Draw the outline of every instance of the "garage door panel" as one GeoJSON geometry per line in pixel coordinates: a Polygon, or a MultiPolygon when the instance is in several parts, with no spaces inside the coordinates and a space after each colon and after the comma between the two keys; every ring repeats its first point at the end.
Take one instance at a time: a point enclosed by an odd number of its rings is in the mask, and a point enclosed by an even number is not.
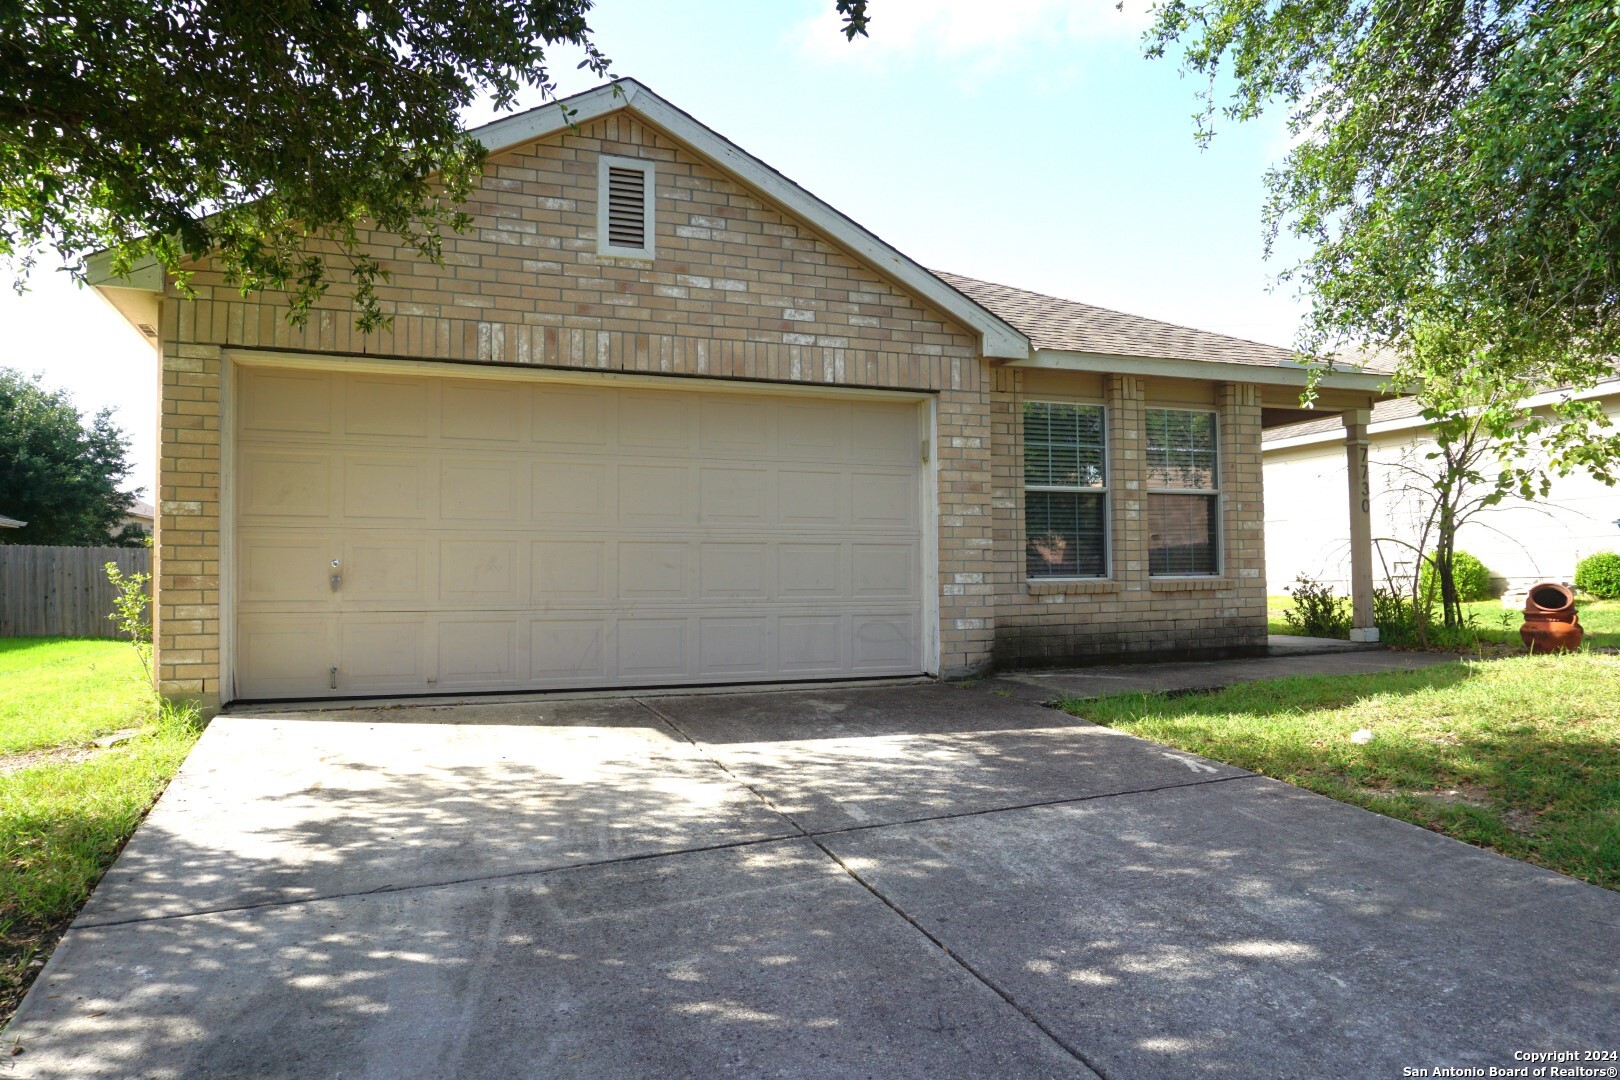
{"type": "Polygon", "coordinates": [[[447,441],[518,445],[525,437],[528,387],[512,387],[496,382],[472,382],[448,381],[442,385],[440,417],[442,437],[447,441]]]}
{"type": "Polygon", "coordinates": [[[911,673],[922,668],[922,552],[918,410],[914,405],[722,392],[691,392],[381,375],[294,373],[287,377],[243,377],[236,458],[237,694],[248,697],[320,696],[765,680],[911,673]]]}
{"type": "Polygon", "coordinates": [[[348,617],[339,624],[341,662],[338,674],[339,688],[351,692],[410,692],[430,685],[426,660],[426,640],[431,624],[417,617],[370,618],[348,617]]]}
{"type": "Polygon", "coordinates": [[[611,543],[604,538],[561,541],[536,541],[531,544],[531,603],[543,607],[556,598],[572,603],[607,600],[609,594],[608,561],[606,557],[611,551],[611,543]]]}
{"type": "Polygon", "coordinates": [[[852,669],[861,672],[890,672],[907,663],[915,654],[920,632],[916,617],[884,614],[851,615],[852,669]]]}
{"type": "Polygon", "coordinates": [[[240,616],[236,645],[240,659],[239,693],[246,697],[320,697],[332,692],[330,667],[335,666],[334,621],[318,615],[289,615],[252,614],[240,616]]]}
{"type": "Polygon", "coordinates": [[[606,663],[608,622],[604,617],[567,619],[538,619],[531,622],[531,677],[537,683],[572,682],[576,684],[604,681],[608,675],[606,663]]]}
{"type": "Polygon", "coordinates": [[[765,525],[770,518],[769,499],[771,480],[769,471],[762,468],[752,469],[709,466],[699,468],[699,523],[706,525],[765,525]]]}
{"type": "Polygon", "coordinates": [[[461,619],[443,619],[438,622],[438,682],[441,687],[459,688],[496,689],[520,685],[518,658],[519,620],[515,616],[507,618],[471,620],[461,619]]]}
{"type": "Polygon", "coordinates": [[[901,473],[857,471],[850,476],[852,514],[850,523],[861,528],[912,529],[916,527],[918,513],[917,496],[914,477],[901,473]]]}
{"type": "Polygon", "coordinates": [[[618,469],[618,521],[635,526],[690,524],[694,519],[688,467],[680,466],[624,465],[618,469]]]}
{"type": "Polygon", "coordinates": [[[424,537],[404,539],[353,537],[343,545],[342,568],[342,598],[345,604],[386,605],[409,607],[416,610],[428,610],[434,581],[429,576],[432,541],[424,537]]]}
{"type": "Polygon", "coordinates": [[[770,544],[764,542],[750,543],[703,542],[699,548],[699,598],[707,600],[750,598],[765,600],[770,594],[770,544]]]}
{"type": "Polygon", "coordinates": [[[514,522],[527,520],[529,516],[528,501],[527,462],[518,458],[492,457],[484,459],[459,458],[441,462],[440,518],[463,522],[514,522]]]}
{"type": "Polygon", "coordinates": [[[527,593],[523,583],[517,540],[458,540],[444,539],[439,541],[439,601],[453,607],[486,608],[519,604],[527,593]]]}
{"type": "Polygon", "coordinates": [[[306,607],[336,607],[337,595],[331,585],[332,568],[330,562],[341,549],[335,533],[307,535],[271,532],[246,535],[240,545],[239,602],[246,606],[278,604],[306,607]]]}
{"type": "Polygon", "coordinates": [[[244,404],[238,421],[244,433],[298,433],[327,434],[333,431],[332,417],[333,375],[321,372],[250,369],[244,369],[240,386],[244,404]]]}
{"type": "Polygon", "coordinates": [[[323,520],[332,516],[335,489],[333,464],[327,455],[319,452],[283,452],[256,446],[243,447],[239,468],[240,513],[247,518],[263,518],[275,523],[287,518],[298,518],[323,520]]]}
{"type": "Polygon", "coordinates": [[[420,457],[400,454],[383,456],[367,455],[347,455],[344,461],[344,476],[342,514],[347,523],[364,525],[369,522],[419,520],[426,518],[434,489],[432,472],[427,461],[420,457]]]}
{"type": "Polygon", "coordinates": [[[420,379],[377,376],[354,376],[344,381],[343,430],[352,436],[392,436],[419,439],[428,435],[431,385],[420,379]]]}
{"type": "Polygon", "coordinates": [[[582,525],[608,526],[614,522],[611,508],[617,505],[616,469],[612,465],[567,461],[556,462],[541,460],[533,463],[533,496],[532,520],[541,525],[558,522],[582,525]]]}
{"type": "Polygon", "coordinates": [[[696,675],[705,678],[749,676],[763,677],[770,674],[773,648],[770,617],[766,615],[747,616],[712,616],[699,618],[699,666],[696,675]]]}
{"type": "Polygon", "coordinates": [[[844,657],[849,619],[840,615],[784,615],[778,618],[777,635],[777,670],[790,675],[834,675],[848,668],[844,657]]]}
{"type": "Polygon", "coordinates": [[[693,432],[693,402],[690,395],[653,392],[624,391],[619,398],[618,442],[621,447],[684,451],[691,446],[693,432]]]}
{"type": "Polygon", "coordinates": [[[683,679],[689,676],[687,666],[688,638],[691,619],[684,618],[618,618],[614,627],[617,661],[617,674],[621,679],[644,682],[656,679],[683,679]]]}
{"type": "Polygon", "coordinates": [[[613,432],[613,392],[605,389],[541,385],[533,389],[533,438],[536,443],[567,448],[602,447],[607,445],[613,432]]]}
{"type": "Polygon", "coordinates": [[[815,544],[779,544],[778,549],[778,564],[779,594],[781,598],[799,600],[816,598],[835,599],[843,597],[845,593],[843,572],[845,545],[838,543],[815,544]]]}
{"type": "Polygon", "coordinates": [[[848,477],[843,471],[784,468],[778,472],[779,518],[781,524],[795,526],[817,525],[840,528],[848,525],[848,477]]]}
{"type": "Polygon", "coordinates": [[[661,599],[672,600],[688,598],[692,595],[688,544],[679,543],[619,541],[617,545],[617,594],[620,599],[629,600],[661,599]]]}

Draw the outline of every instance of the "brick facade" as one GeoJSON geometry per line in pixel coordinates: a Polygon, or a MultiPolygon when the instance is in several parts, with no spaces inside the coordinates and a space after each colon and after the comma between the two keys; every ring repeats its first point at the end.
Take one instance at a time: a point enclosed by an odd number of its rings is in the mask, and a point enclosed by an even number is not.
{"type": "Polygon", "coordinates": [[[996,620],[993,662],[1005,666],[1053,665],[1090,659],[1256,652],[1265,645],[1266,617],[1260,447],[1260,400],[1253,385],[1003,368],[996,371],[991,403],[995,439],[992,453],[995,568],[990,584],[996,620]],[[1107,421],[1111,572],[1106,579],[1068,581],[1031,581],[1025,571],[1022,411],[1025,400],[1053,400],[1103,404],[1107,421]],[[1153,406],[1215,408],[1219,416],[1223,562],[1220,576],[1212,578],[1154,578],[1149,575],[1144,509],[1145,493],[1144,410],[1153,406]]]}
{"type": "Polygon", "coordinates": [[[1168,592],[1149,587],[1137,532],[1141,378],[1108,378],[1116,474],[1116,578],[1110,585],[1042,593],[1023,582],[1018,404],[1025,373],[983,360],[975,335],[887,281],[845,251],[726,177],[698,155],[623,112],[493,157],[470,206],[474,231],[446,238],[444,265],[433,266],[377,236],[373,252],[395,275],[379,292],[393,324],[367,337],[354,330],[348,299],[335,289],[301,329],[287,325],[284,301],[272,295],[243,299],[206,264],[195,275],[196,300],[165,297],[161,330],[161,460],[156,547],[154,632],[161,691],[215,705],[221,697],[221,421],[229,393],[226,349],[248,349],[925,391],[936,395],[940,669],[947,677],[985,669],[993,658],[1021,662],[1216,641],[1234,646],[1259,644],[1264,636],[1258,409],[1252,386],[1221,387],[1228,575],[1218,588],[1168,592]],[[597,256],[595,203],[598,154],[651,158],[657,163],[657,259],[651,263],[597,256]]]}

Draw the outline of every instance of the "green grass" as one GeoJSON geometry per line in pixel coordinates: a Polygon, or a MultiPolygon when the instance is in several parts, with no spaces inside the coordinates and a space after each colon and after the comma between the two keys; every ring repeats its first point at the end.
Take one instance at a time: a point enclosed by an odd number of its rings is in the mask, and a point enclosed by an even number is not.
{"type": "Polygon", "coordinates": [[[1420,670],[1349,676],[1300,677],[1239,685],[1218,693],[1175,697],[1133,695],[1064,704],[1075,715],[1272,777],[1610,888],[1620,890],[1620,657],[1581,654],[1445,664],[1420,670]],[[1375,733],[1371,742],[1358,746],[1349,736],[1362,728],[1375,733]]]}
{"type": "MultiPolygon", "coordinates": [[[[1499,600],[1489,600],[1463,605],[1465,617],[1472,615],[1479,638],[1484,641],[1520,645],[1519,628],[1522,622],[1522,612],[1517,608],[1504,608],[1499,600]]],[[[1578,601],[1577,613],[1586,632],[1585,643],[1593,647],[1620,647],[1620,601],[1578,601]]],[[[1284,612],[1292,608],[1292,598],[1287,595],[1270,595],[1268,599],[1268,632],[1272,634],[1293,634],[1298,633],[1286,623],[1284,612]]]]}
{"type": "Polygon", "coordinates": [[[51,947],[183,761],[201,730],[191,712],[159,707],[133,649],[124,642],[59,639],[0,639],[0,680],[7,690],[0,706],[0,754],[87,746],[97,733],[134,728],[139,734],[108,749],[96,749],[83,761],[24,760],[17,770],[0,775],[0,1021],[7,1019],[51,947]]]}
{"type": "Polygon", "coordinates": [[[142,684],[143,673],[133,648],[125,641],[51,638],[0,638],[0,719],[0,755],[53,746],[89,744],[96,736],[149,723],[158,712],[155,698],[142,684]]]}

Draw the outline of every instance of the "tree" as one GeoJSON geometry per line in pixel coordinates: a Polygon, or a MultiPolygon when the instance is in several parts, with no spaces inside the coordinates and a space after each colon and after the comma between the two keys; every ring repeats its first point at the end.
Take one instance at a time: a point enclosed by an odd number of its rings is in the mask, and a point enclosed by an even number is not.
{"type": "Polygon", "coordinates": [[[403,0],[393,3],[189,0],[24,0],[0,6],[0,259],[21,282],[48,251],[82,280],[88,254],[114,248],[119,272],[150,256],[185,285],[185,260],[209,254],[243,293],[269,288],[288,291],[295,323],[339,279],[354,289],[357,326],[368,331],[387,322],[372,290],[389,270],[359,248],[356,231],[364,220],[396,236],[401,247],[437,262],[443,229],[463,229],[469,221],[460,209],[483,162],[483,148],[460,128],[458,112],[487,92],[498,108],[510,108],[525,85],[554,96],[544,49],[560,42],[584,47],[587,67],[601,75],[609,64],[590,41],[589,0],[403,0]]]}
{"type": "Polygon", "coordinates": [[[1423,564],[1431,566],[1439,587],[1443,624],[1449,629],[1464,625],[1454,565],[1457,532],[1482,512],[1509,499],[1530,501],[1547,496],[1553,476],[1583,470],[1610,485],[1620,476],[1620,440],[1599,402],[1568,392],[1552,395],[1551,403],[1532,409],[1523,405],[1529,389],[1511,374],[1511,365],[1492,363],[1491,348],[1478,337],[1446,328],[1418,326],[1409,363],[1431,373],[1416,394],[1434,446],[1416,452],[1392,465],[1405,479],[1397,491],[1418,506],[1410,593],[1421,631],[1431,598],[1419,595],[1423,564]]]}
{"type": "Polygon", "coordinates": [[[139,544],[143,539],[141,529],[125,530],[121,525],[135,497],[117,488],[132,470],[126,459],[130,440],[112,422],[111,410],[102,410],[86,425],[66,392],[44,390],[38,377],[29,378],[16,371],[0,367],[0,512],[27,522],[26,528],[0,531],[0,542],[20,544],[71,545],[139,544]]]}
{"type": "Polygon", "coordinates": [[[1149,35],[1149,54],[1159,56],[1180,43],[1184,69],[1206,79],[1198,137],[1209,139],[1217,111],[1235,121],[1250,120],[1276,104],[1286,109],[1295,146],[1268,176],[1267,237],[1286,227],[1311,245],[1311,254],[1285,274],[1303,283],[1313,303],[1305,345],[1315,356],[1333,342],[1356,341],[1389,346],[1411,357],[1406,374],[1428,375],[1413,345],[1421,327],[1450,326],[1493,346],[1485,359],[1533,386],[1582,388],[1609,373],[1598,359],[1620,353],[1620,200],[1620,10],[1607,0],[1164,0],[1149,35]],[[1231,96],[1219,110],[1216,97],[1226,86],[1231,96]]]}

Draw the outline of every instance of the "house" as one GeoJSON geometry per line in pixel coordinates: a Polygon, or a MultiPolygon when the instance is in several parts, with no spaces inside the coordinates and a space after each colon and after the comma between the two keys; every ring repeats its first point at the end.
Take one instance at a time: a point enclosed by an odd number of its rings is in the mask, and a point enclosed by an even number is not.
{"type": "MultiPolygon", "coordinates": [[[[1335,492],[1347,476],[1337,423],[1326,419],[1267,429],[1262,442],[1267,508],[1265,527],[1269,588],[1275,593],[1301,575],[1319,579],[1343,591],[1348,588],[1347,505],[1335,492]]],[[[1497,588],[1511,598],[1539,581],[1572,582],[1577,561],[1595,551],[1620,550],[1620,489],[1609,487],[1583,471],[1552,479],[1550,494],[1529,503],[1514,497],[1481,512],[1458,531],[1458,547],[1478,557],[1492,573],[1497,588]]],[[[1419,407],[1413,398],[1398,398],[1375,405],[1369,421],[1371,495],[1379,578],[1410,583],[1414,560],[1413,546],[1419,538],[1428,502],[1412,489],[1409,467],[1432,467],[1425,457],[1435,447],[1419,407]]],[[[1604,382],[1581,396],[1600,402],[1607,415],[1620,423],[1620,378],[1604,382]]],[[[1526,409],[1545,405],[1559,395],[1552,393],[1525,398],[1526,409]]]]}
{"type": "MultiPolygon", "coordinates": [[[[95,279],[104,295],[156,344],[163,374],[154,633],[162,692],[203,701],[760,682],[982,672],[994,665],[1048,664],[1101,656],[1256,652],[1266,639],[1260,448],[1262,426],[1294,419],[1305,374],[1286,351],[929,270],[638,83],[621,82],[479,128],[490,162],[469,207],[475,229],[447,239],[442,267],[415,258],[376,233],[374,251],[395,274],[381,294],[394,315],[389,329],[362,336],[341,296],[293,328],[279,296],[242,297],[207,263],[195,268],[196,299],[182,299],[153,265],[95,279]]],[[[1380,376],[1342,369],[1324,379],[1321,404],[1356,421],[1379,399],[1380,376]]]]}
{"type": "Polygon", "coordinates": [[[121,521],[122,526],[134,526],[140,528],[149,535],[154,531],[156,511],[153,505],[143,500],[136,499],[130,505],[121,521]]]}

